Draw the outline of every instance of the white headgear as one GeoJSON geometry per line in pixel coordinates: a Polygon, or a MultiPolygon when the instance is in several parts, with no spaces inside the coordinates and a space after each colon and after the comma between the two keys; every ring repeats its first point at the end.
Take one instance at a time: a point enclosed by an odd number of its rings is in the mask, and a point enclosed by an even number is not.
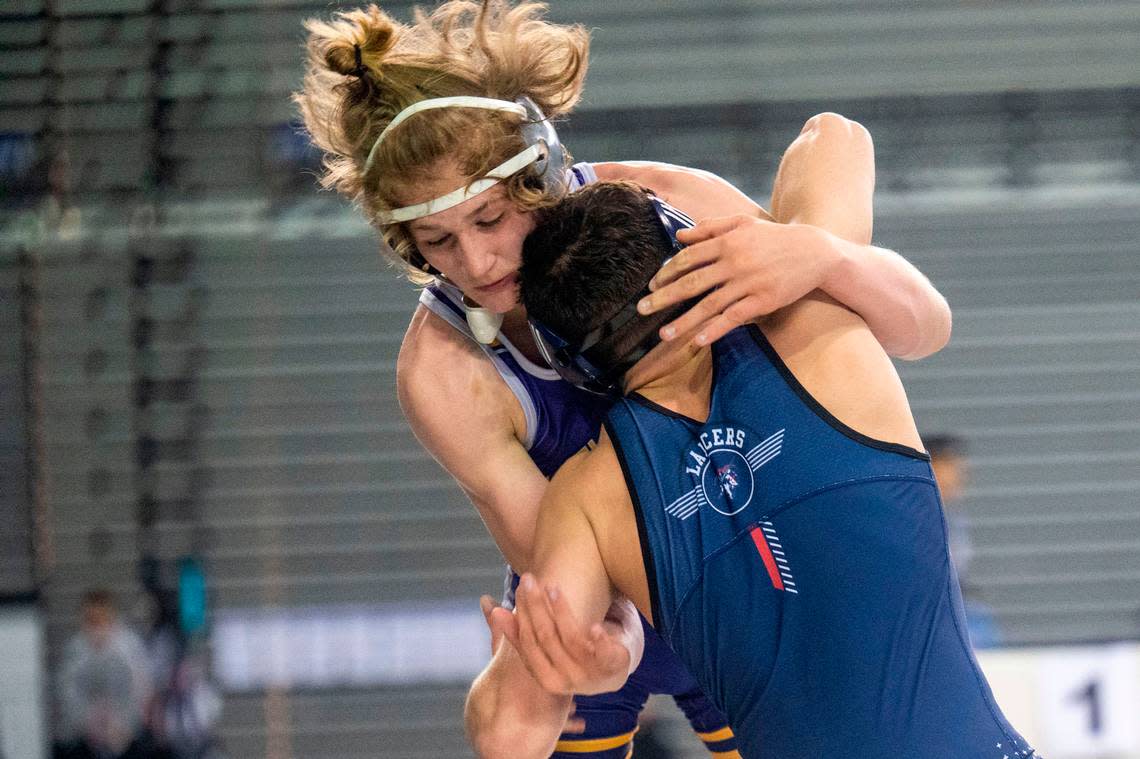
{"type": "Polygon", "coordinates": [[[411,116],[422,111],[451,107],[477,108],[514,114],[523,122],[523,134],[527,144],[526,148],[489,171],[482,178],[437,198],[421,203],[380,212],[379,221],[386,224],[408,221],[444,211],[484,192],[504,179],[533,164],[540,163],[539,172],[545,183],[561,182],[563,152],[556,133],[537,106],[530,98],[522,97],[515,102],[469,95],[427,99],[413,104],[399,113],[380,134],[370,150],[364,165],[365,175],[370,170],[379,147],[389,132],[411,116]]]}
{"type": "MultiPolygon", "coordinates": [[[[379,221],[386,224],[408,221],[446,210],[482,193],[526,167],[536,163],[537,173],[549,191],[556,192],[565,186],[563,173],[564,153],[556,132],[537,105],[528,97],[521,97],[515,102],[475,96],[453,96],[419,101],[401,111],[380,134],[370,150],[364,165],[365,175],[370,170],[379,147],[389,132],[408,118],[422,111],[451,107],[477,108],[514,114],[519,117],[526,148],[489,171],[481,178],[442,196],[422,203],[390,210],[379,214],[379,221]]],[[[467,321],[477,341],[488,345],[495,340],[504,317],[469,302],[463,297],[463,306],[467,321]]]]}

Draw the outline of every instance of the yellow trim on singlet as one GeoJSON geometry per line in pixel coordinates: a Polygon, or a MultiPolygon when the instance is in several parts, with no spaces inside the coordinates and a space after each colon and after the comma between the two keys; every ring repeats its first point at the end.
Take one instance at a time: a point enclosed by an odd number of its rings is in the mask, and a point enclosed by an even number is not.
{"type": "Polygon", "coordinates": [[[578,740],[559,740],[554,751],[568,753],[585,753],[605,751],[618,747],[632,740],[638,728],[621,735],[605,738],[578,740]]]}
{"type": "Polygon", "coordinates": [[[710,752],[712,759],[742,759],[741,754],[735,750],[722,752],[710,752]]]}
{"type": "Polygon", "coordinates": [[[717,742],[733,738],[734,735],[729,725],[715,731],[705,733],[697,732],[697,736],[704,742],[717,742]]]}

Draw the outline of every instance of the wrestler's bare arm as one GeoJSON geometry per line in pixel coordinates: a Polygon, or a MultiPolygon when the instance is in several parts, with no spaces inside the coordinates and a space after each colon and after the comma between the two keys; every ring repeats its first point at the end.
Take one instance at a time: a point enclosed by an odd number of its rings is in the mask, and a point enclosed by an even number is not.
{"type": "MultiPolygon", "coordinates": [[[[678,263],[654,279],[656,292],[647,305],[654,311],[702,293],[709,293],[691,311],[664,329],[674,328],[674,335],[703,332],[711,342],[734,327],[794,302],[814,288],[821,289],[862,316],[888,354],[913,360],[939,351],[949,338],[951,320],[947,302],[921,273],[897,253],[871,245],[871,198],[867,195],[865,221],[858,234],[846,239],[762,223],[773,217],[742,210],[735,202],[716,211],[717,201],[697,195],[698,206],[683,192],[686,185],[705,190],[717,184],[707,173],[661,165],[629,164],[608,164],[604,174],[608,178],[627,178],[653,188],[663,186],[667,198],[698,219],[740,214],[733,229],[747,230],[749,237],[738,245],[733,240],[702,258],[699,267],[685,268],[678,263]]],[[[835,194],[857,194],[874,182],[873,143],[865,128],[836,114],[820,114],[809,120],[783,157],[773,192],[773,216],[780,222],[798,219],[828,206],[835,194]],[[816,171],[821,164],[831,167],[828,172],[816,171]]]]}
{"type": "Polygon", "coordinates": [[[920,271],[895,252],[870,245],[872,230],[875,175],[874,148],[870,134],[860,125],[835,114],[822,114],[809,121],[780,164],[772,200],[772,212],[777,221],[825,228],[841,256],[819,288],[861,316],[889,355],[906,359],[917,359],[941,349],[950,338],[951,314],[948,304],[920,271]],[[842,166],[850,166],[852,176],[843,177],[835,172],[842,166]]]}
{"type": "MultiPolygon", "coordinates": [[[[591,503],[599,510],[610,508],[616,484],[625,487],[615,462],[608,473],[619,478],[599,478],[600,468],[589,464],[590,453],[582,452],[563,465],[543,497],[536,530],[535,567],[538,581],[526,574],[517,595],[529,603],[557,603],[587,628],[590,622],[601,622],[616,595],[592,525],[581,505],[582,493],[591,493],[591,503]],[[547,585],[557,587],[557,597],[547,596],[547,585]]],[[[546,678],[559,671],[559,663],[533,661],[529,671],[513,644],[506,639],[469,691],[464,720],[477,753],[485,759],[544,759],[553,752],[563,721],[570,708],[570,690],[546,678]]],[[[529,651],[546,651],[557,657],[559,650],[548,638],[558,633],[547,624],[531,625],[524,610],[520,612],[509,636],[529,651]]],[[[614,690],[623,684],[629,663],[628,652],[616,645],[615,649],[624,656],[611,679],[594,684],[598,692],[614,690]]],[[[508,611],[500,609],[495,612],[515,622],[508,611]]],[[[636,542],[636,528],[631,531],[636,542]]]]}
{"type": "Polygon", "coordinates": [[[770,220],[771,216],[766,210],[737,188],[722,178],[708,171],[658,162],[644,161],[599,162],[593,166],[600,181],[628,180],[649,188],[659,197],[674,206],[681,209],[695,220],[718,217],[735,213],[747,214],[770,220]]]}
{"type": "Polygon", "coordinates": [[[429,453],[450,473],[476,507],[496,544],[513,567],[529,568],[539,503],[548,483],[520,441],[525,435],[525,418],[518,402],[481,350],[465,336],[422,306],[415,313],[403,343],[397,365],[397,388],[400,405],[414,434],[429,453]]]}

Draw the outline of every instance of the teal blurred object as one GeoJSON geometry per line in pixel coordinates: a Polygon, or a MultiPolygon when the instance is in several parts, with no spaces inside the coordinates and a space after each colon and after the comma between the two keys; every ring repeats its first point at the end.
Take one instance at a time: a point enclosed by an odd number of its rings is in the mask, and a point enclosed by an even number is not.
{"type": "Polygon", "coordinates": [[[207,615],[207,598],[205,574],[200,561],[193,556],[184,556],[179,562],[178,588],[179,622],[182,632],[189,638],[194,636],[205,628],[207,615]]]}

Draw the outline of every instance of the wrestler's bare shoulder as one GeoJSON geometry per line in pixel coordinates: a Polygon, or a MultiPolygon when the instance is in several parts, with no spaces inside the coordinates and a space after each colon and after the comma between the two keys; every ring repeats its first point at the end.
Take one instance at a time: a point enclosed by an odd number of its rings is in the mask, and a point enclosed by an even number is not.
{"type": "Polygon", "coordinates": [[[757,321],[758,325],[776,352],[799,383],[816,401],[847,426],[869,437],[918,449],[922,447],[902,384],[890,359],[859,316],[820,291],[815,291],[802,299],[757,321]]]}
{"type": "Polygon", "coordinates": [[[401,345],[397,363],[397,390],[401,406],[417,434],[425,419],[455,414],[453,421],[459,423],[473,415],[485,423],[489,417],[497,417],[502,423],[517,424],[515,416],[522,413],[517,402],[482,349],[469,338],[427,308],[419,306],[413,316],[401,345]]]}

